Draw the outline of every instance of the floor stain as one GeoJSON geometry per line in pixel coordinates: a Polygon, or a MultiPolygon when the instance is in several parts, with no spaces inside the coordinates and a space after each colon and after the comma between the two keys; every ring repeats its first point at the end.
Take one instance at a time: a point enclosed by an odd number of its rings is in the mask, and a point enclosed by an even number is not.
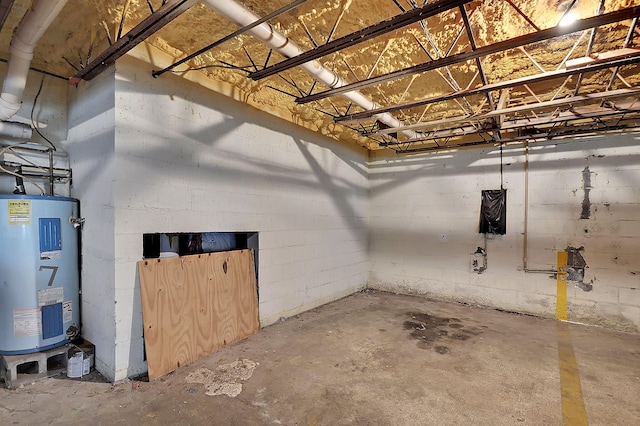
{"type": "Polygon", "coordinates": [[[449,336],[452,339],[460,340],[464,341],[468,340],[471,336],[462,334],[453,334],[449,336]]]}
{"type": "Polygon", "coordinates": [[[450,351],[448,347],[444,346],[436,346],[434,349],[437,353],[442,354],[448,354],[450,351]]]}
{"type": "Polygon", "coordinates": [[[403,328],[410,331],[410,337],[417,340],[417,346],[422,349],[432,349],[441,354],[446,354],[450,353],[450,349],[444,345],[434,345],[440,343],[445,339],[452,340],[465,341],[481,333],[479,331],[466,329],[459,318],[450,318],[434,316],[426,313],[408,312],[407,315],[410,319],[406,320],[403,324],[403,328]],[[447,329],[455,329],[450,331],[447,329]]]}
{"type": "Polygon", "coordinates": [[[199,383],[204,385],[206,389],[205,394],[210,396],[225,395],[232,397],[236,397],[242,390],[242,382],[248,380],[252,375],[258,363],[252,361],[247,359],[242,359],[231,363],[218,366],[215,371],[205,368],[200,368],[188,375],[185,380],[188,383],[199,383]]]}

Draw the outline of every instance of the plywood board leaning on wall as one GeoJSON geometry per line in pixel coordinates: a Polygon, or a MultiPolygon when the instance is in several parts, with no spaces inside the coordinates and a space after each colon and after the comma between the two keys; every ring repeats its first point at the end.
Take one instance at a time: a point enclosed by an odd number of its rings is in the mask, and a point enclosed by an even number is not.
{"type": "Polygon", "coordinates": [[[172,258],[148,259],[138,262],[140,280],[145,346],[147,357],[149,378],[154,379],[221,348],[256,333],[259,329],[257,290],[253,250],[234,251],[202,254],[172,258]]]}

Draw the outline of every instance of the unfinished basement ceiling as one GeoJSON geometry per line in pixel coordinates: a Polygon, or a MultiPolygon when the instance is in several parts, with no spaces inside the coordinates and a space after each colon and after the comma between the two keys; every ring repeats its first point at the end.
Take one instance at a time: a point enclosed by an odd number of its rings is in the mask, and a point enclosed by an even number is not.
{"type": "MultiPolygon", "coordinates": [[[[640,129],[640,27],[637,22],[640,11],[636,0],[465,0],[332,0],[268,1],[247,0],[241,3],[258,17],[264,17],[288,6],[292,6],[267,22],[305,52],[305,61],[316,58],[344,87],[333,88],[259,41],[247,31],[168,71],[184,77],[199,72],[214,81],[227,83],[236,88],[236,97],[250,105],[339,140],[374,149],[391,149],[405,153],[502,143],[515,143],[615,131],[628,131],[640,129]],[[353,101],[355,90],[360,98],[376,103],[372,107],[353,101]]],[[[89,79],[102,70],[94,60],[112,45],[126,45],[129,30],[134,37],[142,22],[149,22],[171,7],[174,11],[166,25],[148,31],[151,35],[143,41],[179,60],[237,31],[240,27],[205,4],[188,1],[133,0],[69,1],[37,46],[32,67],[66,78],[74,76],[89,79]]],[[[0,9],[11,7],[0,35],[0,57],[7,59],[12,32],[32,3],[27,1],[0,0],[0,9]]],[[[149,73],[159,68],[149,63],[149,73]]],[[[165,74],[156,76],[160,86],[165,74]]],[[[234,0],[221,0],[211,3],[226,3],[234,0]]]]}

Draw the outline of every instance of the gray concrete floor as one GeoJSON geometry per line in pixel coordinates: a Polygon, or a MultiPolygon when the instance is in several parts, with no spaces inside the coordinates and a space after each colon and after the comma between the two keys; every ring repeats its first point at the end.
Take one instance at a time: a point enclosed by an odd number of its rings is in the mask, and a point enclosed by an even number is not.
{"type": "Polygon", "coordinates": [[[561,375],[572,375],[581,388],[583,405],[590,425],[640,425],[640,336],[573,324],[563,333],[555,321],[403,295],[365,291],[265,328],[255,335],[152,382],[128,381],[114,385],[97,381],[79,381],[61,377],[42,380],[15,390],[0,389],[0,425],[29,424],[267,425],[272,424],[297,425],[558,425],[563,424],[563,399],[576,395],[561,395],[561,375]],[[566,347],[567,340],[575,355],[577,370],[562,370],[559,348],[566,347]]]}

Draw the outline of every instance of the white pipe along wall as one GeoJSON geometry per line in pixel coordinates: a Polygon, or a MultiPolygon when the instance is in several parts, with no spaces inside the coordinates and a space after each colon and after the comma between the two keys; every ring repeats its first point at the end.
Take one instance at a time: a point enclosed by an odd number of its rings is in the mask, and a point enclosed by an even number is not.
{"type": "MultiPolygon", "coordinates": [[[[247,31],[264,44],[286,57],[295,57],[305,52],[290,39],[275,30],[270,24],[263,23],[247,31]]],[[[261,18],[242,5],[232,0],[203,0],[204,3],[214,10],[223,15],[241,27],[251,24],[261,18]]],[[[336,74],[320,64],[317,60],[312,60],[299,66],[308,73],[332,88],[344,86],[346,82],[336,74]]],[[[357,91],[350,91],[341,95],[366,110],[373,110],[378,106],[363,94],[357,91]]],[[[375,114],[375,118],[391,127],[402,127],[404,124],[389,113],[375,114]]],[[[402,133],[411,138],[418,137],[414,131],[405,131],[402,133]]]]}
{"type": "Polygon", "coordinates": [[[25,15],[23,19],[16,29],[11,42],[7,71],[0,97],[0,120],[4,121],[8,120],[15,115],[21,106],[28,73],[33,56],[34,48],[46,30],[64,6],[68,0],[34,0],[29,11],[25,15]]]}
{"type": "Polygon", "coordinates": [[[24,123],[14,122],[0,121],[0,136],[8,137],[14,139],[18,139],[27,140],[31,138],[33,130],[30,125],[24,123]]]}

